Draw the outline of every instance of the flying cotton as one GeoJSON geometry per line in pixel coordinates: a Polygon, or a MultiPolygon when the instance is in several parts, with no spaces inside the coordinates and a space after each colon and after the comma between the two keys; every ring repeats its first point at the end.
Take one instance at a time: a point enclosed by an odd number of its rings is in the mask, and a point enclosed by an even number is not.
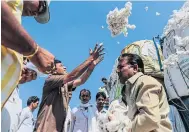
{"type": "Polygon", "coordinates": [[[108,27],[108,28],[111,32],[112,37],[114,37],[122,33],[123,33],[125,37],[126,36],[128,35],[128,29],[134,29],[137,27],[134,25],[130,25],[129,23],[129,19],[128,19],[131,14],[132,7],[132,3],[131,2],[127,2],[125,5],[125,7],[119,10],[117,7],[112,11],[111,10],[107,16],[106,23],[107,21],[108,27]]]}

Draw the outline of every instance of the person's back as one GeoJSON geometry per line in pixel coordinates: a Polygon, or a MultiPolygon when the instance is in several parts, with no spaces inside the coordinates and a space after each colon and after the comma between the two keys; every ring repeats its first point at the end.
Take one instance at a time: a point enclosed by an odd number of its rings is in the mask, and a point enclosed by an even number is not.
{"type": "Polygon", "coordinates": [[[38,106],[39,102],[39,98],[36,96],[32,96],[28,98],[27,103],[27,107],[23,109],[19,115],[19,118],[18,123],[19,121],[17,128],[17,132],[33,132],[35,121],[33,117],[33,113],[34,111],[38,106]]]}
{"type": "MultiPolygon", "coordinates": [[[[33,114],[29,107],[27,107],[23,109],[21,113],[21,116],[23,116],[24,119],[25,118],[23,122],[22,123],[20,118],[19,123],[20,121],[21,123],[19,127],[18,125],[18,129],[17,132],[33,132],[34,124],[35,122],[34,121],[33,114]]],[[[21,117],[19,117],[21,118],[23,118],[21,117]]]]}

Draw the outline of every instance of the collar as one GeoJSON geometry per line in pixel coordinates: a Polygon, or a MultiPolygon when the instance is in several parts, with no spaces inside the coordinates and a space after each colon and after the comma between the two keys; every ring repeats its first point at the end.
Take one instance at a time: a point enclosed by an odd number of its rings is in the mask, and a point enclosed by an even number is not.
{"type": "Polygon", "coordinates": [[[139,77],[143,76],[144,74],[141,72],[139,72],[137,73],[126,81],[125,84],[128,84],[128,82],[133,85],[139,77]]]}

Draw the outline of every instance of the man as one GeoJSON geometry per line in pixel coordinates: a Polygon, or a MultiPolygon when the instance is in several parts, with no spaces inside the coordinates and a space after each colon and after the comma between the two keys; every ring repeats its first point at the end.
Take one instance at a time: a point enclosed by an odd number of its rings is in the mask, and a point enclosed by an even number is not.
{"type": "Polygon", "coordinates": [[[38,106],[39,102],[39,98],[36,96],[33,96],[29,97],[29,98],[27,102],[27,107],[23,109],[19,116],[19,122],[17,130],[17,132],[33,132],[33,130],[35,122],[33,117],[33,113],[34,111],[38,106]]]}
{"type": "Polygon", "coordinates": [[[105,85],[99,88],[99,92],[104,92],[105,93],[107,98],[109,98],[110,87],[108,86],[110,86],[106,78],[102,78],[102,80],[101,80],[104,84],[105,85]]]}
{"type": "Polygon", "coordinates": [[[97,109],[97,113],[96,111],[97,117],[96,116],[97,124],[97,130],[95,130],[100,132],[102,129],[102,125],[103,125],[101,121],[101,118],[105,117],[107,113],[107,111],[105,107],[106,95],[104,92],[98,92],[96,95],[96,102],[97,106],[96,104],[97,109]]]}
{"type": "Polygon", "coordinates": [[[79,99],[81,100],[81,104],[77,107],[72,110],[74,121],[75,119],[73,126],[73,132],[97,132],[97,128],[96,115],[97,117],[96,110],[97,112],[96,106],[95,106],[90,103],[89,102],[91,98],[91,92],[89,90],[83,89],[80,92],[79,99]]]}
{"type": "Polygon", "coordinates": [[[106,99],[106,94],[103,92],[98,92],[96,95],[96,101],[97,105],[96,105],[98,112],[99,113],[105,111],[104,108],[105,103],[106,99]]]}
{"type": "MultiPolygon", "coordinates": [[[[64,132],[70,132],[74,131],[72,130],[72,126],[73,120],[72,121],[73,117],[70,106],[68,104],[68,109],[66,118],[64,126],[64,132]]],[[[72,91],[73,91],[76,89],[74,88],[71,89],[73,90],[71,91],[68,91],[69,95],[69,98],[68,103],[69,103],[72,97],[72,91]]]]}
{"type": "Polygon", "coordinates": [[[128,114],[127,114],[131,121],[131,132],[172,132],[171,124],[169,119],[168,116],[169,111],[169,107],[164,89],[164,87],[155,79],[149,76],[143,74],[144,70],[144,65],[142,60],[138,55],[125,53],[126,54],[124,54],[120,56],[117,68],[117,72],[121,83],[124,84],[123,90],[125,91],[125,95],[127,104],[129,108],[128,110],[128,114]]]}
{"type": "MultiPolygon", "coordinates": [[[[18,122],[18,116],[22,109],[22,100],[20,99],[19,92],[19,87],[18,85],[12,93],[8,100],[5,104],[1,112],[1,126],[2,124],[1,130],[6,132],[7,131],[15,132],[17,128],[18,122]]],[[[27,68],[23,68],[22,73],[22,77],[19,82],[19,84],[22,84],[28,82],[32,80],[35,80],[37,76],[37,74],[36,72],[32,70],[27,68]]]]}
{"type": "Polygon", "coordinates": [[[38,114],[37,122],[35,128],[36,132],[51,132],[55,131],[62,132],[64,129],[64,124],[68,109],[68,102],[69,98],[68,91],[72,91],[74,89],[71,89],[81,85],[86,82],[86,81],[98,63],[103,60],[103,45],[97,46],[99,45],[96,45],[94,51],[90,50],[90,55],[85,62],[84,62],[76,68],[70,73],[66,73],[66,67],[61,64],[61,61],[56,60],[55,62],[56,66],[56,73],[55,73],[47,78],[44,85],[43,89],[42,102],[41,102],[38,114]]]}
{"type": "Polygon", "coordinates": [[[21,17],[22,15],[33,16],[35,15],[36,20],[41,23],[45,23],[50,19],[49,14],[48,5],[46,1],[38,1],[40,0],[32,1],[28,1],[18,0],[14,1],[8,0],[6,2],[4,1],[1,2],[1,9],[2,13],[1,18],[1,23],[2,27],[1,34],[1,39],[2,43],[1,48],[1,65],[2,69],[1,76],[1,108],[2,108],[18,84],[21,76],[23,59],[23,55],[29,59],[32,63],[36,65],[39,70],[45,73],[49,73],[54,71],[55,70],[54,63],[54,56],[50,53],[44,49],[38,46],[36,43],[29,35],[24,29],[21,25],[21,17]]]}

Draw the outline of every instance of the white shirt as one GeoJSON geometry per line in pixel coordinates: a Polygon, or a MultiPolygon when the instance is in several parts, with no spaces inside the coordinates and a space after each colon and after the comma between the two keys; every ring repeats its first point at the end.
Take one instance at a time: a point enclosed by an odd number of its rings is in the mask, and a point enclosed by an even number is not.
{"type": "Polygon", "coordinates": [[[72,118],[72,112],[70,106],[68,106],[68,110],[65,122],[64,127],[64,131],[67,132],[72,132],[73,130],[72,131],[72,126],[73,118],[72,120],[73,116],[72,118]]]}
{"type": "Polygon", "coordinates": [[[15,132],[17,130],[18,122],[18,118],[19,114],[22,110],[22,101],[19,96],[19,88],[16,88],[13,92],[8,100],[4,106],[1,113],[1,131],[4,132],[15,132]]]}
{"type": "Polygon", "coordinates": [[[82,110],[79,108],[75,108],[72,110],[73,116],[73,117],[75,120],[74,119],[74,123],[73,126],[74,124],[73,132],[88,132],[88,111],[86,110],[82,110]]]}
{"type": "MultiPolygon", "coordinates": [[[[97,111],[96,106],[92,105],[90,106],[93,106],[85,110],[84,108],[80,107],[80,106],[75,108],[72,110],[73,118],[74,122],[73,120],[73,132],[87,132],[91,131],[89,129],[91,126],[89,125],[91,125],[95,126],[96,128],[96,119],[95,119],[95,122],[92,121],[94,121],[93,119],[95,118],[96,118],[96,109],[97,111]],[[92,113],[89,112],[89,109],[93,111],[92,113]],[[90,117],[92,116],[94,118],[92,119],[90,118],[90,117]],[[93,124],[89,124],[89,122],[91,123],[93,124]],[[90,115],[91,113],[92,115],[90,115]]],[[[93,126],[93,130],[92,131],[95,131],[93,126]]]]}
{"type": "Polygon", "coordinates": [[[35,120],[34,122],[33,114],[29,107],[27,107],[23,109],[19,116],[19,120],[18,131],[16,132],[33,132],[34,126],[35,120]]]}

